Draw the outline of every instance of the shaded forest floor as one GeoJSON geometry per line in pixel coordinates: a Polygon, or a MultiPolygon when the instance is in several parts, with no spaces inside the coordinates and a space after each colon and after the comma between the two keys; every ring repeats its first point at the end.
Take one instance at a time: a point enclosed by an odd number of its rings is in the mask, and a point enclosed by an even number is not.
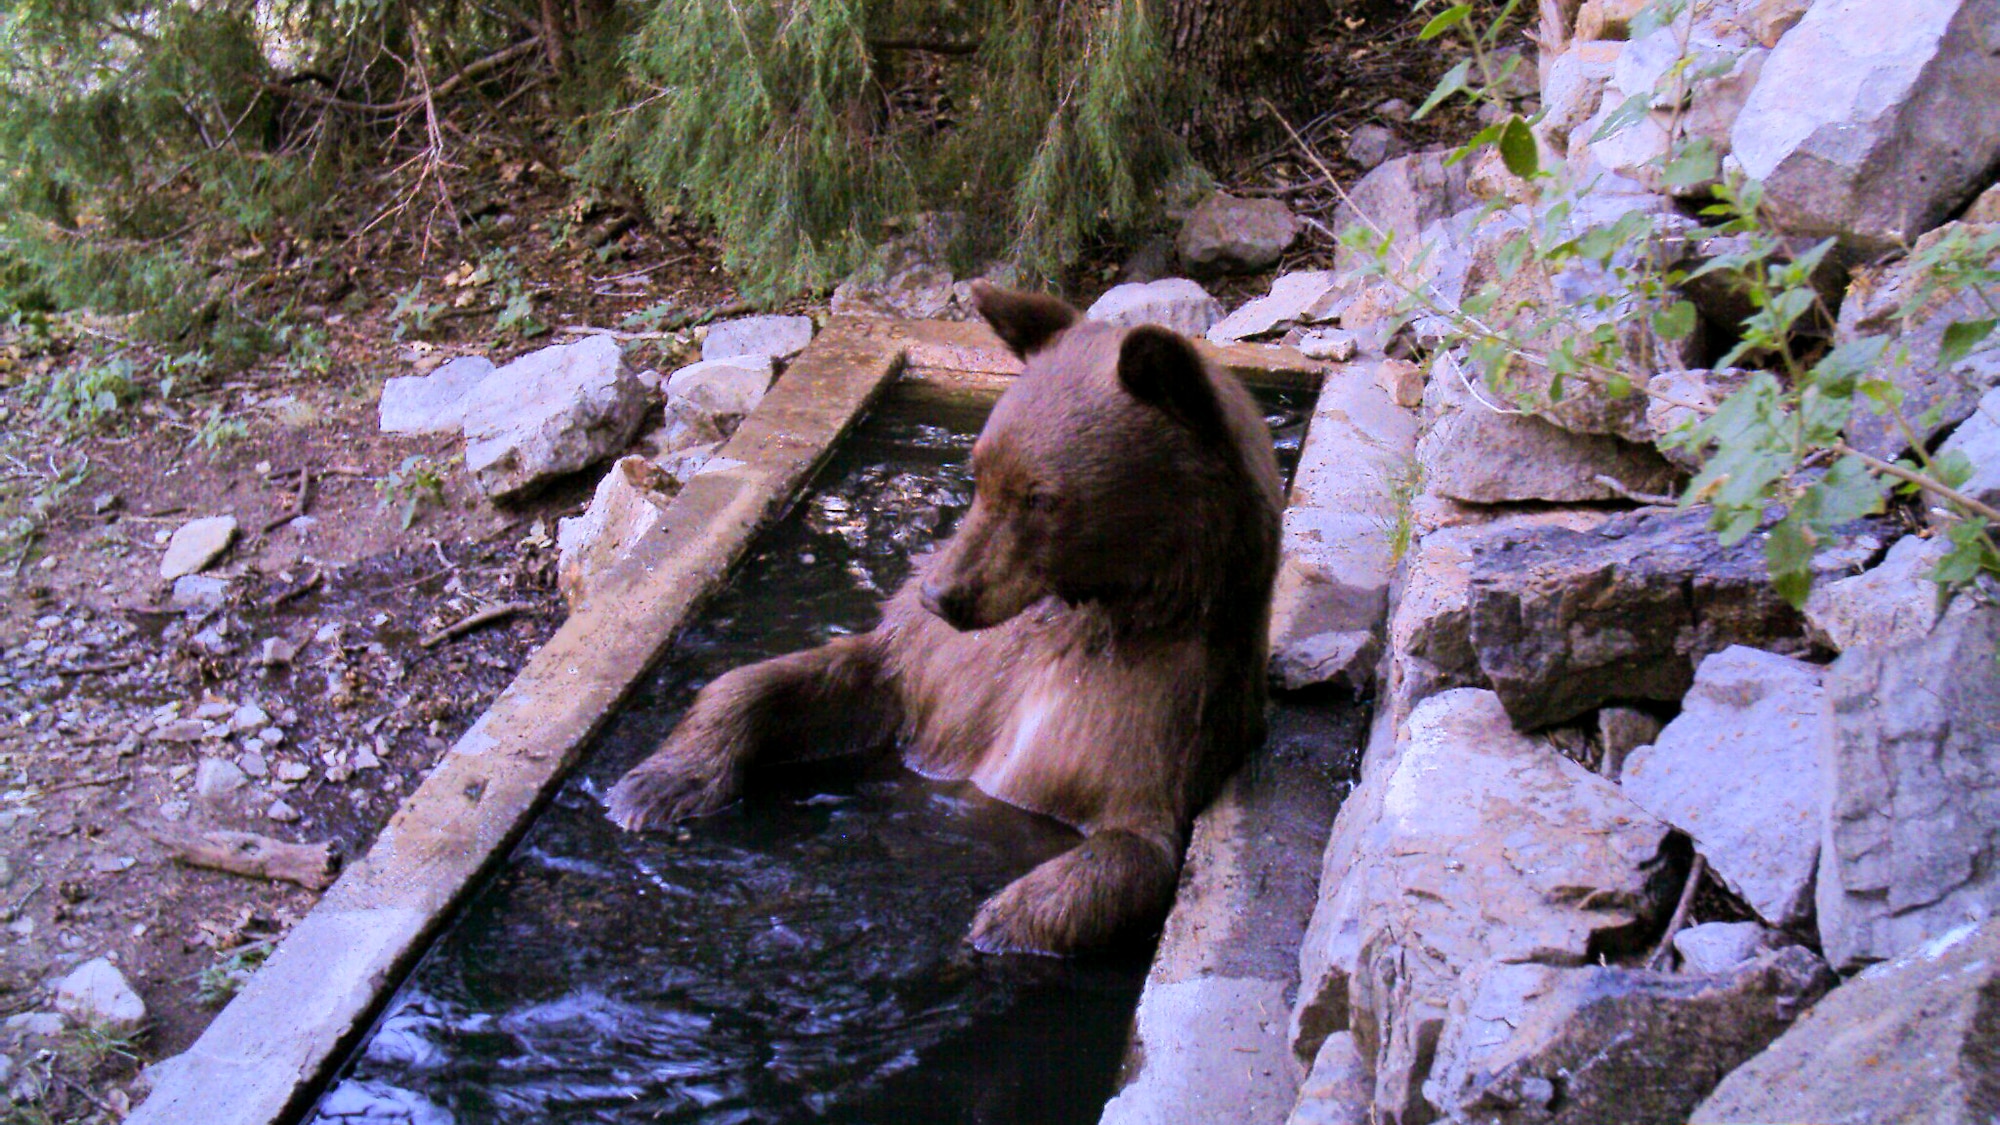
{"type": "MultiPolygon", "coordinates": [[[[77,313],[0,329],[0,774],[0,1017],[49,1011],[52,981],[86,959],[111,956],[148,1004],[147,1027],[128,1039],[16,1018],[0,1034],[0,1080],[14,1121],[108,1121],[142,1098],[141,1065],[186,1049],[259,958],[317,899],[311,889],[180,866],[153,837],[161,826],[246,830],[361,855],[398,802],[558,624],[564,611],[552,585],[555,520],[582,509],[588,480],[503,510],[482,502],[458,472],[456,440],[381,436],[375,406],[385,378],[424,372],[458,354],[484,354],[497,362],[562,339],[568,326],[653,329],[737,305],[713,238],[683,220],[650,221],[623,200],[581,197],[562,171],[551,134],[531,115],[466,122],[439,180],[389,176],[355,184],[327,206],[350,219],[317,238],[291,234],[281,219],[261,241],[231,245],[188,234],[271,344],[253,360],[225,373],[165,344],[132,338],[128,319],[77,313]],[[166,535],[189,518],[234,515],[239,538],[209,572],[227,581],[213,605],[177,606],[158,566],[166,535]],[[483,606],[509,600],[533,607],[495,626],[429,649],[418,638],[483,606]],[[197,761],[225,757],[242,773],[235,786],[202,796],[197,761]]],[[[1313,116],[1292,123],[1344,183],[1359,176],[1341,145],[1388,98],[1418,105],[1453,58],[1415,40],[1403,18],[1333,24],[1310,54],[1313,116]]],[[[1218,170],[1223,187],[1279,197],[1316,222],[1279,270],[1329,265],[1336,192],[1294,143],[1279,140],[1218,170]]],[[[1085,304],[1117,279],[1130,244],[1096,245],[1062,288],[1085,304]]],[[[694,358],[686,336],[631,343],[627,363],[669,370],[694,358]]],[[[1455,111],[1415,125],[1389,122],[1415,150],[1471,132],[1455,111]]],[[[1265,290],[1269,275],[1216,285],[1227,304],[1265,290]]],[[[798,300],[792,311],[824,312],[824,302],[798,300]]]]}

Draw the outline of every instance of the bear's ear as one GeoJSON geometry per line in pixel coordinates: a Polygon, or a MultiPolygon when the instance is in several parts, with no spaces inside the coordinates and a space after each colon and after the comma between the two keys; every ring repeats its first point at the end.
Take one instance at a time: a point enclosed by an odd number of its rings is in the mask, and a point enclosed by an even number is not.
{"type": "Polygon", "coordinates": [[[1121,346],[1117,373],[1122,386],[1137,399],[1159,409],[1205,440],[1222,440],[1226,426],[1201,358],[1187,339],[1160,326],[1146,325],[1129,330],[1121,346]]]}
{"type": "Polygon", "coordinates": [[[972,294],[975,308],[1014,353],[1023,358],[1047,345],[1055,335],[1077,321],[1079,315],[1073,307],[1057,298],[1002,289],[980,280],[973,284],[972,294]]]}

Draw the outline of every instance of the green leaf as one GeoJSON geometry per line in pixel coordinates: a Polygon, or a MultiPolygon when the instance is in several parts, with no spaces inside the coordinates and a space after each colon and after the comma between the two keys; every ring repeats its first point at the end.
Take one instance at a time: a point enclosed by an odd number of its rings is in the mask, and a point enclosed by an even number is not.
{"type": "Polygon", "coordinates": [[[1681,191],[1689,190],[1716,179],[1720,173],[1720,159],[1712,142],[1704,137],[1697,137],[1679,146],[1666,162],[1663,172],[1663,178],[1669,187],[1681,191]]]}
{"type": "Polygon", "coordinates": [[[1671,341],[1679,341],[1688,338],[1696,327],[1697,309],[1690,301],[1680,300],[1654,312],[1652,319],[1653,328],[1662,337],[1671,341]]]}
{"type": "Polygon", "coordinates": [[[1651,94],[1641,93],[1632,96],[1615,109],[1589,139],[1589,143],[1594,144],[1620,132],[1644,118],[1649,111],[1651,94]]]}
{"type": "Polygon", "coordinates": [[[1962,449],[1951,449],[1942,452],[1933,459],[1933,471],[1931,475],[1940,483],[1949,488],[1958,489],[1970,479],[1974,470],[1972,462],[1962,449]]]}
{"type": "Polygon", "coordinates": [[[1777,593],[1796,609],[1802,609],[1811,587],[1811,562],[1815,547],[1815,538],[1795,509],[1767,532],[1765,547],[1767,566],[1777,593]]]}
{"type": "Polygon", "coordinates": [[[1951,367],[1965,358],[1971,350],[1992,333],[1999,320],[1991,318],[1953,322],[1945,329],[1939,355],[1939,361],[1942,366],[1951,367]]]}
{"type": "Polygon", "coordinates": [[[1433,39],[1465,20],[1471,13],[1471,4],[1459,4],[1444,10],[1430,20],[1418,34],[1419,41],[1427,41],[1433,39]]]}
{"type": "Polygon", "coordinates": [[[1440,104],[1454,94],[1467,89],[1467,80],[1472,62],[1471,58],[1462,61],[1444,74],[1430,95],[1412,116],[1412,120],[1421,120],[1440,104]]]}
{"type": "Polygon", "coordinates": [[[1538,171],[1538,148],[1532,132],[1520,115],[1514,115],[1504,124],[1498,140],[1498,145],[1504,164],[1511,173],[1524,179],[1534,177],[1538,171]]]}

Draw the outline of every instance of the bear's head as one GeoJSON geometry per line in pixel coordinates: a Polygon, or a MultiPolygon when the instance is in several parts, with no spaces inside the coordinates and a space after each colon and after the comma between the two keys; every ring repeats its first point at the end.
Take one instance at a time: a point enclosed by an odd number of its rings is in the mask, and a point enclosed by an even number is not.
{"type": "Polygon", "coordinates": [[[975,305],[1005,343],[1024,360],[1025,371],[1000,398],[972,451],[976,498],[954,538],[930,561],[921,590],[925,607],[961,631],[996,626],[1050,595],[1072,604],[1099,601],[1122,626],[1184,628],[1216,612],[1244,612],[1260,620],[1276,567],[1281,486],[1266,427],[1253,401],[1233,377],[1213,371],[1187,339],[1154,325],[1127,329],[1081,318],[1074,308],[1054,298],[1006,291],[981,284],[975,291],[975,305]]]}

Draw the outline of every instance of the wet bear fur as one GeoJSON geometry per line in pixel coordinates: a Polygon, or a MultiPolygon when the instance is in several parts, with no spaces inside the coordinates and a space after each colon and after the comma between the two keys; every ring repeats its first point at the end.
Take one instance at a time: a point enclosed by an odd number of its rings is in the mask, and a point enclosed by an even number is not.
{"type": "Polygon", "coordinates": [[[1110,944],[1156,927],[1171,904],[1192,819],[1264,731],[1264,673],[1270,598],[1278,560],[1282,484],[1257,406],[1234,378],[1207,365],[1186,340],[1160,327],[1125,329],[1087,320],[1057,299],[981,287],[979,311],[1026,366],[998,402],[974,447],[975,499],[958,530],[887,603],[874,631],[735,670],[707,685],[661,748],[627,774],[606,797],[610,817],[632,831],[714,811],[731,800],[755,768],[773,760],[896,747],[909,767],[931,778],[968,780],[993,798],[1067,822],[1085,834],[1081,844],[1035,868],[983,904],[968,936],[981,951],[1063,954],[1110,944]]]}

